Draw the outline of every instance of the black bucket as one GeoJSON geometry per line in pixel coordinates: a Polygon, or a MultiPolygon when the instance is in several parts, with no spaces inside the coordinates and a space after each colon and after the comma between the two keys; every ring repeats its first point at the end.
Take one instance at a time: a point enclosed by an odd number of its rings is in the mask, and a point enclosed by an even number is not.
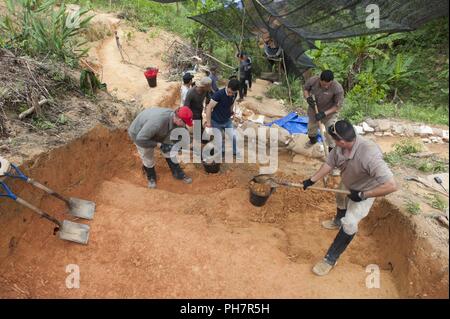
{"type": "Polygon", "coordinates": [[[155,76],[156,77],[151,77],[147,78],[148,85],[151,87],[152,87],[152,88],[157,86],[157,77],[155,76]]]}
{"type": "MultiPolygon", "coordinates": [[[[249,187],[250,201],[252,205],[259,207],[264,206],[271,194],[274,192],[275,188],[273,187],[271,187],[269,192],[268,193],[268,194],[263,196],[255,193],[249,185],[249,187]]],[[[256,183],[254,178],[252,181],[256,183]]]]}
{"type": "Polygon", "coordinates": [[[211,174],[215,174],[219,172],[220,170],[220,163],[214,163],[216,162],[208,163],[204,161],[203,160],[203,165],[206,172],[211,174]]]}

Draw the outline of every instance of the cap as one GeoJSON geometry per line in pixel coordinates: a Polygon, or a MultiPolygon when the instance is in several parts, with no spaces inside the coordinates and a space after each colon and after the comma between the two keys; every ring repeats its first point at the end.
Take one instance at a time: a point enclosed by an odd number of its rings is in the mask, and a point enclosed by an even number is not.
{"type": "Polygon", "coordinates": [[[189,72],[186,72],[183,76],[183,80],[185,81],[189,81],[192,80],[194,76],[189,72]]]}
{"type": "Polygon", "coordinates": [[[187,126],[192,126],[193,122],[192,117],[193,119],[193,114],[191,109],[190,108],[186,106],[181,106],[176,113],[177,116],[185,122],[187,126]]]}
{"type": "Polygon", "coordinates": [[[211,86],[212,82],[211,78],[207,77],[203,77],[199,82],[200,83],[196,83],[196,86],[202,88],[206,87],[211,86]]]}

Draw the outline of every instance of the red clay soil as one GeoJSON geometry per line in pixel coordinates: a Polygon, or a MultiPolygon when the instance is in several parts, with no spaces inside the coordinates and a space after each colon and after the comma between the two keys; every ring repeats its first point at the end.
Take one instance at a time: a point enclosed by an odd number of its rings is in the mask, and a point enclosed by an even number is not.
{"type": "MultiPolygon", "coordinates": [[[[172,297],[183,298],[382,298],[413,297],[425,293],[429,296],[445,297],[445,278],[434,272],[428,260],[421,260],[423,267],[408,259],[414,243],[410,238],[415,234],[401,228],[403,222],[385,201],[380,201],[369,218],[362,223],[360,231],[333,271],[327,277],[317,277],[311,271],[312,266],[322,258],[337,232],[322,229],[319,222],[333,215],[335,208],[333,194],[297,189],[279,188],[260,209],[249,204],[248,182],[256,172],[256,168],[240,164],[223,164],[221,174],[207,175],[199,164],[184,164],[187,173],[195,180],[191,186],[172,179],[164,159],[157,157],[158,190],[147,190],[139,159],[124,130],[109,132],[101,126],[84,137],[24,164],[24,170],[38,180],[68,195],[96,201],[97,207],[93,221],[77,220],[91,226],[90,242],[85,246],[60,240],[52,234],[52,224],[11,201],[0,200],[0,297],[7,298],[168,298],[172,297]],[[366,288],[366,267],[370,264],[378,264],[381,270],[381,288],[373,289],[366,288]],[[80,268],[80,289],[66,288],[67,264],[77,264],[80,268]]],[[[55,200],[18,182],[9,183],[19,195],[61,219],[71,219],[63,213],[66,208],[55,200]]]]}

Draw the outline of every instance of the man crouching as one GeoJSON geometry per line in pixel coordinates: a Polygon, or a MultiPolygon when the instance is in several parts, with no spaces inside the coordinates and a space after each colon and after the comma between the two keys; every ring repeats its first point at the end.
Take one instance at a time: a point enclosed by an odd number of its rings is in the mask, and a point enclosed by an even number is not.
{"type": "Polygon", "coordinates": [[[154,152],[154,148],[158,146],[166,160],[171,171],[174,177],[188,184],[192,183],[192,179],[185,174],[181,168],[175,156],[173,157],[170,155],[173,144],[169,137],[173,129],[188,126],[192,126],[192,119],[193,115],[191,110],[188,107],[184,106],[175,110],[164,108],[148,108],[141,112],[133,121],[128,130],[129,136],[136,146],[141,159],[143,163],[143,169],[147,176],[149,188],[156,188],[156,182],[157,178],[155,169],[154,152]]]}

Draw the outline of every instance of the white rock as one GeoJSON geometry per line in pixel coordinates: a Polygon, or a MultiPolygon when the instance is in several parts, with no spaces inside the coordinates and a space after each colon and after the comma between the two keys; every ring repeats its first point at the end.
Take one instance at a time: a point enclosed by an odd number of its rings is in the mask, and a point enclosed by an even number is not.
{"type": "Polygon", "coordinates": [[[393,124],[392,127],[393,133],[398,135],[403,133],[405,130],[406,129],[402,126],[404,125],[398,124],[393,124]]]}
{"type": "Polygon", "coordinates": [[[362,122],[362,127],[365,133],[366,132],[374,132],[374,128],[373,128],[366,123],[367,122],[362,122]]]}
{"type": "Polygon", "coordinates": [[[422,142],[426,144],[432,143],[431,142],[431,140],[427,138],[422,138],[422,142]]]}
{"type": "Polygon", "coordinates": [[[439,128],[434,128],[434,127],[432,128],[433,134],[433,135],[441,137],[443,134],[443,130],[439,128]]]}
{"type": "Polygon", "coordinates": [[[415,132],[414,131],[414,127],[412,125],[408,124],[404,126],[404,134],[408,137],[413,137],[415,132]]]}
{"type": "Polygon", "coordinates": [[[364,135],[365,131],[364,133],[363,127],[358,125],[354,125],[354,127],[356,134],[360,135],[364,135]]]}
{"type": "Polygon", "coordinates": [[[387,131],[383,133],[383,136],[391,136],[392,138],[393,134],[389,131],[387,131]]]}
{"type": "Polygon", "coordinates": [[[391,126],[391,122],[388,120],[379,120],[378,123],[379,131],[384,132],[390,130],[391,126]]]}
{"type": "Polygon", "coordinates": [[[426,137],[430,135],[433,135],[433,131],[431,127],[424,125],[422,125],[414,127],[414,133],[422,137],[426,137]]]}
{"type": "Polygon", "coordinates": [[[442,135],[443,140],[447,142],[449,141],[449,131],[447,130],[443,130],[442,135]]]}
{"type": "Polygon", "coordinates": [[[367,118],[365,121],[365,123],[369,126],[373,128],[378,126],[378,125],[377,121],[374,120],[370,118],[367,118]]]}
{"type": "Polygon", "coordinates": [[[436,143],[438,142],[438,138],[434,136],[431,136],[430,139],[431,142],[436,143]]]}

